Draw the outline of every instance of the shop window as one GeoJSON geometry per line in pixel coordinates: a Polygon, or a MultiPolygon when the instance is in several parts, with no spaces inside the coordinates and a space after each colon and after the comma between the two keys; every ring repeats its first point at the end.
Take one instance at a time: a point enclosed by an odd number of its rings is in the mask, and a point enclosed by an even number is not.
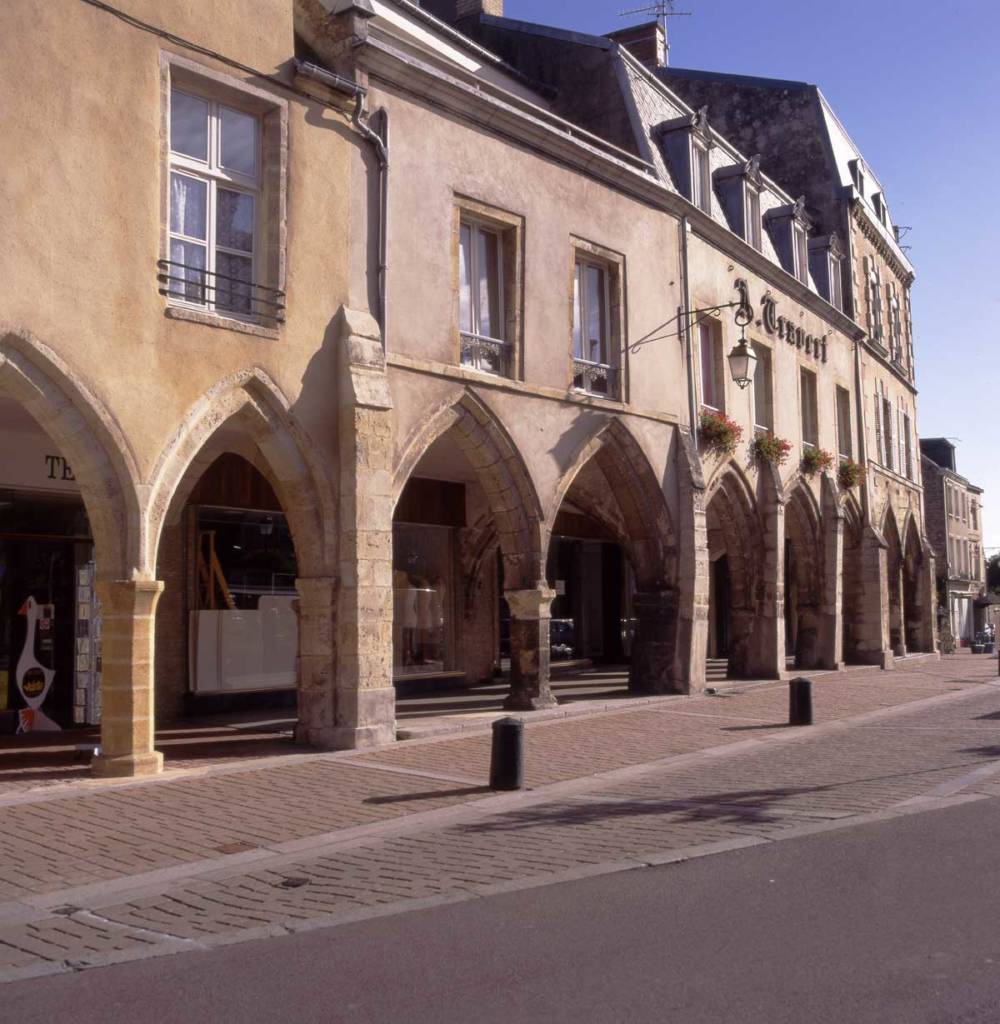
{"type": "Polygon", "coordinates": [[[702,394],[702,404],[709,409],[721,412],[725,411],[723,363],[721,327],[715,320],[702,320],[698,325],[701,368],[702,394]]]}
{"type": "Polygon", "coordinates": [[[753,381],[753,387],[755,426],[758,431],[765,432],[773,430],[773,374],[771,349],[753,341],[753,350],[757,357],[757,361],[753,381]]]}
{"type": "Polygon", "coordinates": [[[850,397],[849,391],[842,387],[836,386],[836,405],[839,455],[845,459],[853,459],[853,448],[850,397]]]}
{"type": "Polygon", "coordinates": [[[166,148],[168,166],[164,254],[159,263],[160,292],[166,296],[171,316],[183,315],[184,310],[272,328],[284,318],[283,269],[283,223],[282,152],[285,146],[286,122],[283,103],[255,90],[171,56],[167,67],[166,100],[168,104],[166,148]]]}
{"type": "Polygon", "coordinates": [[[452,546],[453,531],[446,527],[417,524],[395,523],[393,530],[393,577],[394,619],[393,628],[394,676],[423,674],[436,675],[451,668],[450,635],[451,614],[452,546]]]}
{"type": "Polygon", "coordinates": [[[818,419],[816,374],[804,368],[800,368],[800,391],[802,436],[803,444],[813,446],[818,445],[818,419]]]}

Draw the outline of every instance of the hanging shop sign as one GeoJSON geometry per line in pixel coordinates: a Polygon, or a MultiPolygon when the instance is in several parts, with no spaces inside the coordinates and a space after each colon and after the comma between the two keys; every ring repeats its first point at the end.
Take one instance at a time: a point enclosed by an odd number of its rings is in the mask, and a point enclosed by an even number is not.
{"type": "Polygon", "coordinates": [[[817,361],[826,364],[828,357],[828,335],[817,336],[807,332],[788,318],[778,314],[777,301],[769,290],[760,300],[758,316],[751,301],[748,283],[743,279],[736,279],[735,287],[740,297],[740,308],[748,312],[756,324],[764,329],[767,334],[783,340],[817,361]]]}

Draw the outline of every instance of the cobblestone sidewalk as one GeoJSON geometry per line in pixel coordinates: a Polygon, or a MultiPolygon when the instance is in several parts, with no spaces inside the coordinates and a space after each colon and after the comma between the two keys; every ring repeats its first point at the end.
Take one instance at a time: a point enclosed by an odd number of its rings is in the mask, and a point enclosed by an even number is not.
{"type": "Polygon", "coordinates": [[[529,726],[527,739],[529,792],[495,797],[485,789],[489,737],[482,735],[408,743],[365,755],[338,755],[250,767],[231,766],[197,777],[59,795],[55,790],[0,807],[0,853],[6,865],[0,900],[0,979],[6,980],[237,941],[591,874],[640,866],[836,826],[889,812],[904,813],[954,800],[1000,795],[1000,694],[993,660],[961,656],[909,664],[894,673],[861,671],[826,677],[816,684],[817,727],[801,730],[786,729],[787,688],[780,684],[650,705],[645,708],[529,726]]]}

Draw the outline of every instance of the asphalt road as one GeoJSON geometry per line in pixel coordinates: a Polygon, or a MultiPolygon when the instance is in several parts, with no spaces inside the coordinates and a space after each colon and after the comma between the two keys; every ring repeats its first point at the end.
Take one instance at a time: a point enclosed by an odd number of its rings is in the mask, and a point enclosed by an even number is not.
{"type": "Polygon", "coordinates": [[[21,1024],[78,1020],[162,1024],[240,1021],[474,1024],[522,1022],[635,1022],[696,1024],[726,1022],[891,1024],[1000,1023],[1000,799],[689,861],[414,912],[300,935],[24,982],[0,988],[0,1019],[21,1024]]]}

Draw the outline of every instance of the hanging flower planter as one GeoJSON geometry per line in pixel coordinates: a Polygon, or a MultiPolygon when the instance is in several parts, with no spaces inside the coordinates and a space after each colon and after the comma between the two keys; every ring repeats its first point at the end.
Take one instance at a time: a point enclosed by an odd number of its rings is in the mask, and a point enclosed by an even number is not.
{"type": "Polygon", "coordinates": [[[756,437],[752,443],[751,448],[752,453],[756,459],[777,466],[785,465],[793,446],[790,442],[769,432],[756,437]]]}
{"type": "Polygon", "coordinates": [[[721,413],[704,410],[700,414],[699,427],[699,436],[708,451],[720,455],[731,455],[735,450],[742,437],[742,427],[738,424],[721,413]]]}
{"type": "Polygon", "coordinates": [[[865,470],[863,466],[851,459],[846,459],[840,465],[838,472],[838,483],[841,488],[846,490],[859,486],[864,482],[865,476],[865,470]]]}
{"type": "Polygon", "coordinates": [[[803,472],[810,477],[831,468],[834,463],[834,456],[825,450],[814,447],[809,447],[804,450],[801,463],[803,472]]]}

